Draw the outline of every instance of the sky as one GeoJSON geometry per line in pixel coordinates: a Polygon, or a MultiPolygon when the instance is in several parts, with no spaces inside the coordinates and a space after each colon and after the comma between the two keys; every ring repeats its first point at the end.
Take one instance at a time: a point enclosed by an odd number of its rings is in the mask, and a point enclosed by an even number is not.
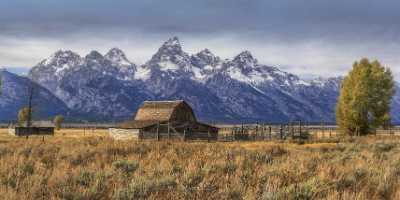
{"type": "Polygon", "coordinates": [[[303,76],[319,76],[328,77],[346,74],[354,61],[365,57],[378,60],[393,71],[396,79],[400,79],[400,26],[400,16],[400,1],[395,0],[227,0],[74,0],[0,0],[0,65],[18,70],[31,67],[60,49],[75,51],[83,56],[93,49],[105,53],[114,46],[124,50],[130,60],[138,65],[148,61],[164,41],[174,36],[178,36],[185,51],[192,54],[206,48],[222,58],[231,58],[245,50],[250,50],[260,63],[277,66],[283,70],[303,76]]]}

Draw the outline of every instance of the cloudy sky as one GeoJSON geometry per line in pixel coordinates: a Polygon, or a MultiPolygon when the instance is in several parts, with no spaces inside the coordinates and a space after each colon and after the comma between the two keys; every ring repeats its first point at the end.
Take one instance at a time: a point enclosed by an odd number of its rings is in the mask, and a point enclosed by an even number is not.
{"type": "Polygon", "coordinates": [[[222,58],[230,58],[244,50],[250,50],[261,63],[273,65],[300,75],[315,75],[326,76],[341,75],[347,72],[354,61],[364,57],[379,60],[394,71],[396,79],[400,79],[400,25],[400,1],[395,0],[220,0],[68,0],[0,0],[0,66],[29,68],[59,49],[69,49],[84,55],[94,49],[104,53],[112,47],[118,47],[124,50],[131,61],[140,64],[146,62],[162,43],[170,37],[178,36],[185,50],[189,53],[194,53],[207,47],[222,58]]]}

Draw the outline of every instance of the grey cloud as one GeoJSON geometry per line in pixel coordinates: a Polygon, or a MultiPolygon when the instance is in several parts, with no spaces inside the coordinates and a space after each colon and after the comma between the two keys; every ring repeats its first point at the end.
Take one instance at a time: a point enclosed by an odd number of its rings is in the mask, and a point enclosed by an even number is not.
{"type": "Polygon", "coordinates": [[[181,0],[67,0],[1,0],[0,5],[0,39],[4,39],[0,44],[0,57],[3,65],[8,63],[31,66],[36,56],[46,57],[48,53],[58,48],[71,48],[83,52],[93,49],[105,50],[110,47],[117,46],[127,50],[134,61],[142,62],[151,56],[161,42],[169,37],[176,35],[180,36],[188,51],[196,51],[206,47],[214,50],[223,57],[230,57],[244,49],[250,49],[263,63],[280,65],[291,71],[301,73],[315,72],[323,75],[343,73],[354,60],[365,56],[378,58],[394,67],[394,71],[400,71],[395,68],[400,62],[397,55],[400,50],[400,27],[397,22],[400,17],[400,1],[396,0],[334,0],[202,0],[197,1],[181,0]],[[30,55],[25,49],[34,49],[35,53],[30,55]]]}
{"type": "Polygon", "coordinates": [[[392,0],[381,1],[371,0],[354,0],[350,1],[340,0],[335,1],[321,0],[279,0],[274,1],[250,0],[215,0],[193,1],[174,0],[164,1],[145,0],[135,1],[121,0],[117,1],[99,0],[85,0],[56,1],[44,0],[40,1],[4,0],[0,3],[0,23],[5,30],[13,34],[24,31],[41,34],[57,32],[62,33],[67,33],[84,29],[96,29],[119,28],[127,30],[163,32],[203,33],[232,31],[239,32],[253,31],[263,33],[273,33],[287,35],[302,36],[324,34],[328,32],[347,34],[357,30],[362,31],[368,30],[371,24],[379,27],[394,26],[400,14],[396,9],[400,6],[400,2],[392,0]],[[355,26],[356,30],[341,30],[341,28],[347,28],[351,25],[355,26]]]}

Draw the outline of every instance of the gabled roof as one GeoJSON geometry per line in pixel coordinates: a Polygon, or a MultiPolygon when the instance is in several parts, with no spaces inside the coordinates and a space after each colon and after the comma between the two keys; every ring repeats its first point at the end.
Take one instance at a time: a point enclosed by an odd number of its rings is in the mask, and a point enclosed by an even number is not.
{"type": "Polygon", "coordinates": [[[151,120],[145,121],[141,120],[143,121],[131,121],[125,122],[119,125],[119,128],[130,129],[139,129],[155,125],[158,123],[162,123],[162,122],[151,120]]]}
{"type": "Polygon", "coordinates": [[[137,112],[135,119],[137,121],[166,121],[170,120],[175,108],[182,104],[187,104],[182,100],[179,100],[175,101],[144,101],[144,102],[137,112]]]}
{"type": "MultiPolygon", "coordinates": [[[[55,127],[54,123],[51,121],[32,121],[31,123],[31,127],[55,127]]],[[[27,122],[25,122],[21,125],[17,125],[14,127],[27,127],[27,122]]]]}

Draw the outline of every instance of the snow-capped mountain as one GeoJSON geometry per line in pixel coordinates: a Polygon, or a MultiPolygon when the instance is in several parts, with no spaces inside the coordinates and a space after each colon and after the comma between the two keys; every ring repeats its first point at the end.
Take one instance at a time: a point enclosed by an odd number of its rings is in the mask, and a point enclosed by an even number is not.
{"type": "Polygon", "coordinates": [[[59,50],[48,58],[42,61],[29,72],[30,78],[44,86],[49,90],[54,91],[59,83],[62,79],[65,74],[73,70],[74,67],[82,65],[84,61],[79,55],[71,51],[67,51],[59,50]]]}
{"type": "Polygon", "coordinates": [[[192,76],[195,66],[192,65],[190,57],[187,53],[183,51],[179,41],[177,37],[174,37],[165,42],[145,65],[141,66],[141,72],[145,71],[148,75],[140,74],[135,77],[144,81],[145,81],[159,77],[163,78],[167,78],[166,76],[173,78],[178,78],[183,76],[188,77],[192,76]]]}
{"type": "Polygon", "coordinates": [[[91,71],[98,75],[98,73],[115,75],[117,79],[126,80],[132,80],[136,69],[136,65],[130,62],[125,55],[120,49],[113,48],[104,56],[99,53],[100,52],[94,51],[90,52],[87,56],[83,57],[71,51],[65,51],[61,50],[56,52],[48,58],[42,61],[37,65],[31,69],[29,75],[31,79],[43,85],[47,88],[53,91],[56,89],[62,79],[70,74],[74,74],[83,68],[91,71]]]}
{"type": "Polygon", "coordinates": [[[33,96],[32,101],[34,118],[51,118],[58,114],[61,114],[67,116],[71,113],[65,103],[53,95],[50,91],[31,81],[30,79],[13,74],[5,70],[0,70],[0,77],[2,81],[1,89],[0,102],[0,120],[9,121],[13,121],[17,119],[17,115],[19,110],[24,107],[28,106],[29,93],[33,87],[33,96]]]}
{"type": "MultiPolygon", "coordinates": [[[[70,51],[59,51],[41,62],[30,71],[29,77],[36,82],[53,91],[55,95],[64,101],[72,110],[76,110],[88,116],[89,115],[95,118],[101,119],[105,116],[119,117],[120,116],[126,116],[132,113],[136,106],[134,95],[130,94],[138,89],[138,94],[142,94],[133,81],[136,70],[136,65],[130,62],[122,51],[116,48],[112,48],[105,56],[96,51],[91,52],[83,58],[76,54],[70,51]]],[[[142,96],[147,98],[146,94],[142,96]]],[[[144,100],[139,97],[138,100],[144,100]]]]}
{"type": "Polygon", "coordinates": [[[231,61],[225,62],[223,68],[223,72],[227,73],[230,77],[236,80],[255,86],[260,86],[266,84],[271,84],[277,87],[283,87],[281,88],[290,87],[294,87],[300,84],[307,84],[298,77],[292,74],[284,72],[275,67],[268,66],[264,65],[258,63],[257,59],[255,59],[249,51],[244,51],[238,55],[231,61]]]}
{"type": "Polygon", "coordinates": [[[112,49],[104,56],[97,51],[93,51],[83,58],[70,51],[61,51],[57,52],[49,58],[41,62],[30,71],[29,77],[36,82],[53,91],[55,95],[66,103],[70,109],[93,116],[97,118],[114,120],[131,117],[143,100],[162,100],[183,99],[192,105],[199,118],[209,121],[232,122],[267,121],[274,122],[296,120],[333,122],[335,114],[334,110],[340,87],[341,78],[304,80],[293,74],[282,71],[276,67],[260,64],[249,51],[244,51],[233,58],[224,60],[212,53],[209,49],[205,49],[195,54],[190,55],[184,51],[178,38],[173,37],[162,44],[155,54],[144,65],[138,66],[129,61],[123,51],[116,48],[112,49]]]}

